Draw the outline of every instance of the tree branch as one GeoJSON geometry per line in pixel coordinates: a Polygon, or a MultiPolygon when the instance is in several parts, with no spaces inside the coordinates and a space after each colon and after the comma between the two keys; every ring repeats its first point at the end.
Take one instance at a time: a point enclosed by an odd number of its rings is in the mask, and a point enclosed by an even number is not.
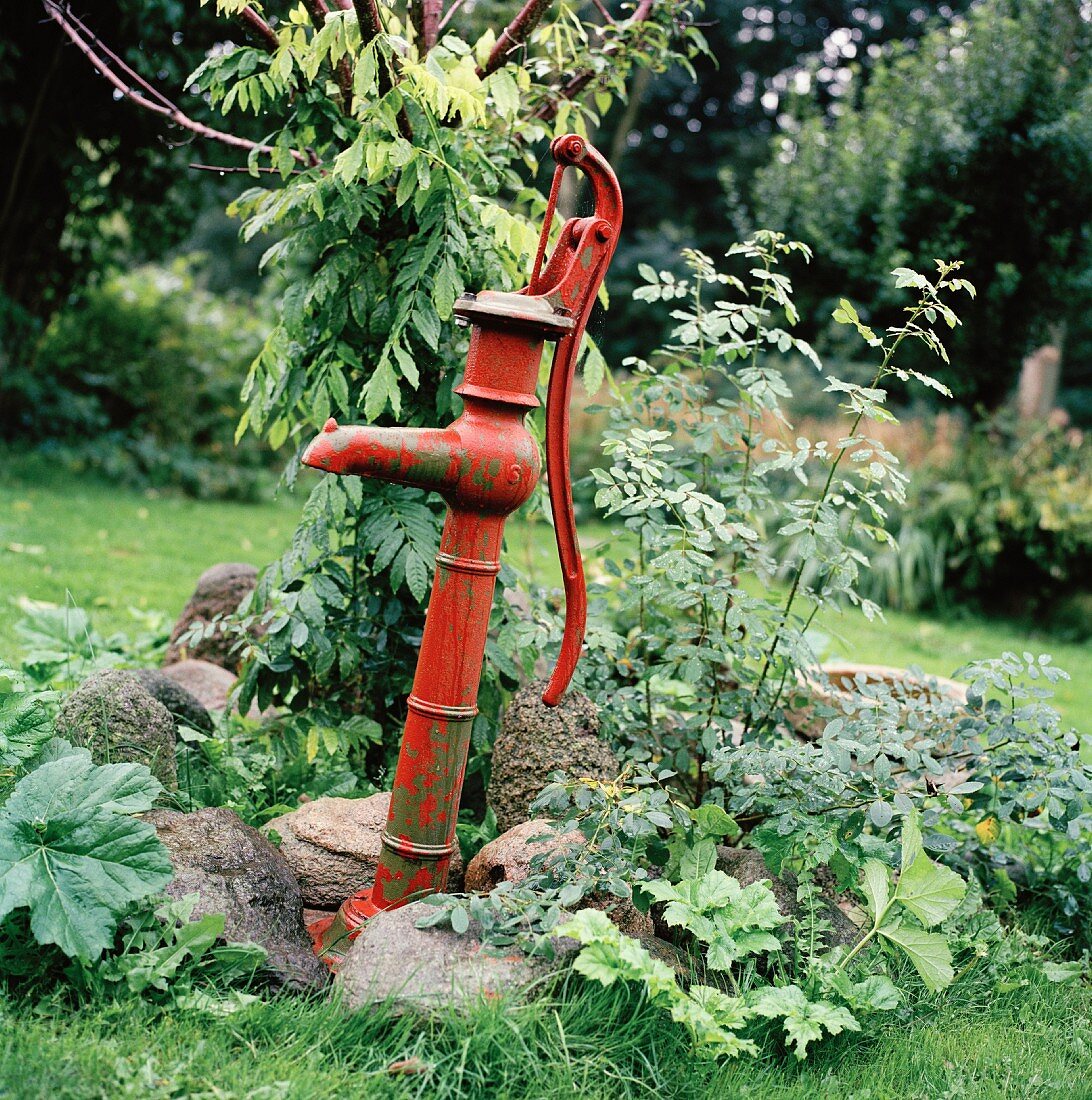
{"type": "Polygon", "coordinates": [[[410,7],[410,17],[416,31],[419,55],[424,56],[435,44],[438,38],[439,23],[442,12],[442,0],[411,0],[410,7]]]}
{"type": "MultiPolygon", "coordinates": [[[[341,94],[343,111],[348,114],[351,106],[353,91],[353,74],[348,58],[343,56],[333,67],[335,78],[341,94]]],[[[304,0],[304,4],[307,9],[316,31],[323,26],[330,9],[325,0],[304,0]]],[[[341,10],[351,10],[351,0],[345,0],[349,8],[341,10]]]]}
{"type": "MultiPolygon", "coordinates": [[[[534,119],[546,121],[553,119],[562,101],[572,100],[581,93],[597,74],[595,70],[586,69],[573,76],[558,88],[556,98],[539,106],[533,114],[534,119]]],[[[656,0],[640,0],[632,15],[621,24],[614,25],[622,28],[632,26],[645,21],[649,18],[656,4],[656,0]]],[[[617,52],[617,45],[604,49],[603,56],[608,58],[617,52]]]]}
{"type": "Polygon", "coordinates": [[[467,0],[455,0],[443,15],[438,25],[438,32],[442,32],[448,25],[466,1],[467,0]]]}
{"type": "Polygon", "coordinates": [[[239,13],[239,18],[261,41],[267,51],[272,52],[279,48],[280,43],[277,34],[270,25],[256,10],[248,6],[239,13]]]}
{"type": "Polygon", "coordinates": [[[356,11],[361,33],[363,44],[367,44],[370,40],[383,32],[383,25],[376,0],[351,0],[351,5],[356,11]]]}
{"type": "MultiPolygon", "coordinates": [[[[377,0],[348,0],[356,11],[362,39],[362,45],[366,46],[371,40],[384,32],[377,0]]],[[[391,88],[394,75],[386,65],[378,65],[378,83],[380,95],[384,95],[391,88]]],[[[400,133],[408,141],[412,141],[413,132],[404,104],[398,113],[397,122],[400,133]]],[[[345,0],[339,0],[344,10],[348,10],[345,0]]]]}
{"type": "Polygon", "coordinates": [[[525,4],[510,23],[503,29],[494,46],[485,65],[477,70],[479,77],[487,76],[501,67],[506,61],[510,53],[522,46],[531,33],[541,20],[545,12],[550,5],[551,0],[526,0],[525,4]]]}
{"type": "MultiPolygon", "coordinates": [[[[270,146],[212,128],[189,117],[165,96],[146,81],[112,51],[76,17],[56,0],[42,0],[46,13],[88,59],[92,65],[121,95],[144,109],[160,116],[200,137],[206,138],[234,148],[271,154],[275,151],[270,146]],[[115,68],[120,70],[125,79],[116,72],[115,68]]],[[[310,159],[302,153],[293,150],[292,156],[301,163],[308,164],[310,159]]]]}

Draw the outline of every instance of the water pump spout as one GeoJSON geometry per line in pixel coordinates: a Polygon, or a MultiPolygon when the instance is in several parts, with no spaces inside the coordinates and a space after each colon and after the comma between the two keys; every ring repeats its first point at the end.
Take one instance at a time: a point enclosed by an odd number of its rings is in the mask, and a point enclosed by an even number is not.
{"type": "Polygon", "coordinates": [[[356,475],[443,492],[453,487],[459,478],[461,445],[458,435],[449,429],[360,426],[339,426],[332,417],[305,451],[301,459],[304,464],[326,472],[356,475]]]}

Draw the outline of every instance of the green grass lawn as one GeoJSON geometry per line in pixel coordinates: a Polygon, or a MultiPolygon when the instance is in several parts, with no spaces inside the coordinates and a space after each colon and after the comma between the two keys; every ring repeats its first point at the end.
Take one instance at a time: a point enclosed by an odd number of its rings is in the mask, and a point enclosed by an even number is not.
{"type": "Polygon", "coordinates": [[[215,1097],[221,1100],[344,1100],[367,1097],[476,1098],[576,1098],[594,1100],[646,1097],[724,1100],[1085,1100],[1092,1095],[1092,996],[1087,989],[1036,984],[998,997],[954,991],[868,1037],[846,1035],[824,1042],[803,1065],[783,1055],[713,1064],[695,1055],[667,1016],[626,990],[585,986],[574,977],[571,993],[520,1004],[503,1001],[429,1019],[393,1018],[381,1011],[346,1014],[329,1001],[304,1003],[287,998],[252,1006],[226,1018],[208,1018],[128,1000],[92,1004],[75,1011],[55,997],[36,1003],[0,1001],[0,1096],[12,1100],[215,1097]]]}
{"type": "MultiPolygon", "coordinates": [[[[98,630],[134,629],[128,607],[163,610],[173,617],[180,611],[201,571],[218,561],[233,560],[265,564],[285,548],[306,494],[303,486],[273,503],[249,504],[206,502],[118,489],[92,478],[72,478],[43,466],[34,470],[19,464],[0,486],[0,657],[16,654],[14,627],[20,597],[62,604],[68,599],[91,612],[98,630]]],[[[969,659],[999,655],[1004,650],[1048,652],[1073,679],[1057,686],[1057,702],[1068,722],[1092,733],[1092,645],[1065,643],[1036,634],[1025,625],[970,617],[945,619],[891,611],[885,621],[867,622],[858,611],[828,612],[815,623],[826,656],[901,666],[917,665],[932,674],[948,675],[969,659]]],[[[509,555],[517,566],[544,583],[561,584],[551,528],[540,518],[533,522],[518,517],[509,524],[509,555]]],[[[609,530],[602,523],[582,526],[582,543],[590,571],[609,530]]]]}
{"type": "Polygon", "coordinates": [[[72,479],[44,466],[33,479],[26,470],[0,484],[0,655],[12,656],[15,638],[12,626],[19,616],[18,599],[28,598],[62,604],[69,600],[90,612],[101,632],[134,628],[128,607],[178,614],[202,570],[219,561],[247,561],[261,566],[284,550],[300,510],[303,493],[269,504],[240,504],[196,501],[177,496],[119,490],[95,478],[72,479]]]}

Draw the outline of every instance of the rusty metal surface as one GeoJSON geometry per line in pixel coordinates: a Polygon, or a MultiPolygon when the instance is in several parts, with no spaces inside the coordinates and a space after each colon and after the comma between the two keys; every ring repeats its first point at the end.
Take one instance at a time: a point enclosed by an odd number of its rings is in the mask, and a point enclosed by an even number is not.
{"type": "Polygon", "coordinates": [[[545,341],[557,341],[548,389],[546,454],[550,493],[566,594],[566,622],[560,657],[543,699],[555,706],[571,679],[583,641],[586,619],[586,591],[573,514],[568,453],[570,395],[581,338],[617,241],[622,211],[618,181],[602,156],[576,134],[556,139],[551,148],[557,167],[541,245],[530,286],[518,294],[487,291],[461,299],[454,312],[473,327],[463,380],[456,390],[464,400],[464,413],[446,429],[340,426],[331,419],[304,453],[303,463],[331,473],[361,475],[440,492],[448,507],[405,725],[378,870],[372,889],[348,899],[335,916],[310,927],[317,951],[334,966],[366,917],[444,888],[455,842],[455,826],[473,720],[506,518],[531,496],[540,474],[538,447],[523,423],[528,410],[539,405],[535,392],[545,341]],[[542,263],[561,171],[574,164],[588,175],[595,198],[595,215],[566,222],[547,264],[542,263]]]}

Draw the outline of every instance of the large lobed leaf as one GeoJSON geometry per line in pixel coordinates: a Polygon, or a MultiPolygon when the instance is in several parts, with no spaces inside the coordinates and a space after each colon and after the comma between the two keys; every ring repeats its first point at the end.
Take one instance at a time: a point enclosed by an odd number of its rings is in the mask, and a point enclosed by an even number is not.
{"type": "Polygon", "coordinates": [[[794,1048],[795,1057],[799,1060],[805,1058],[809,1043],[822,1039],[824,1030],[832,1036],[844,1030],[860,1031],[860,1025],[848,1009],[833,1005],[826,1001],[811,1002],[797,985],[767,987],[756,990],[749,999],[749,1007],[756,1014],[770,1018],[781,1018],[788,1041],[794,1048]]]}
{"type": "Polygon", "coordinates": [[[896,897],[903,907],[914,915],[925,928],[930,928],[946,919],[958,906],[966,891],[966,884],[957,873],[930,860],[923,851],[919,851],[916,857],[900,877],[896,889],[896,897]]]}
{"type": "Polygon", "coordinates": [[[0,921],[18,906],[30,909],[32,931],[39,944],[55,943],[69,956],[93,961],[111,944],[119,917],[134,902],[164,887],[172,877],[171,863],[152,826],[126,815],[150,809],[162,788],[144,765],[118,764],[96,767],[84,753],[73,753],[43,764],[20,780],[0,815],[0,921]]]}
{"type": "Polygon", "coordinates": [[[52,721],[47,707],[42,699],[29,693],[13,692],[0,694],[0,767],[13,767],[32,758],[52,735],[52,721]]]}

